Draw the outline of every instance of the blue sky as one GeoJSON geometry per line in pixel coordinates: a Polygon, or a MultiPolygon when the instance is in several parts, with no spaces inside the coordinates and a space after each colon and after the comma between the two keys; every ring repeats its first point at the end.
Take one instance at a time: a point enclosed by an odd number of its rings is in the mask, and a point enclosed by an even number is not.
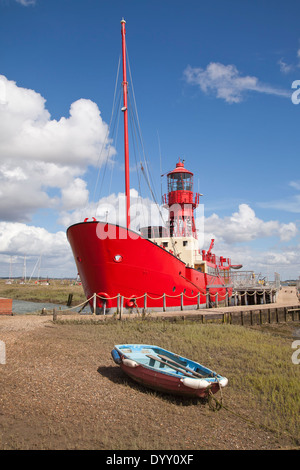
{"type": "MultiPolygon", "coordinates": [[[[114,0],[0,0],[0,34],[1,54],[0,107],[1,113],[0,136],[0,276],[8,275],[12,259],[14,276],[22,275],[24,255],[27,261],[28,276],[42,254],[42,276],[76,276],[76,269],[65,235],[67,225],[94,216],[98,204],[115,206],[124,192],[121,135],[121,123],[108,170],[104,175],[102,147],[110,121],[118,62],[121,49],[120,20],[125,17],[127,45],[146,157],[156,192],[160,196],[161,174],[173,169],[179,157],[184,158],[186,167],[194,173],[195,189],[203,194],[204,222],[204,248],[208,248],[211,236],[215,238],[215,252],[273,279],[275,270],[284,279],[300,276],[299,234],[300,190],[299,161],[299,120],[300,106],[292,101],[293,82],[300,79],[300,58],[299,1],[276,1],[218,0],[211,2],[188,0],[114,0]],[[100,188],[95,189],[99,158],[101,163],[99,176],[100,188]]],[[[131,147],[131,189],[148,203],[149,194],[139,189],[133,151],[131,147]]]]}

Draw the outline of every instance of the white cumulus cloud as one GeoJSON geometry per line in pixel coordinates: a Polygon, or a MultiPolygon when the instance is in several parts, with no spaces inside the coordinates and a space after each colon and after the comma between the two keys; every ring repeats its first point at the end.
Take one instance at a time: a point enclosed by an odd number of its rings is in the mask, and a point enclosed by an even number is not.
{"type": "Polygon", "coordinates": [[[56,277],[69,275],[76,277],[76,269],[70,247],[67,241],[65,231],[60,231],[55,233],[51,233],[42,227],[30,226],[26,224],[15,222],[0,222],[0,275],[8,277],[11,270],[13,276],[22,276],[24,261],[27,263],[27,274],[31,272],[39,257],[42,257],[42,262],[43,270],[41,273],[42,276],[56,277]]]}
{"type": "Polygon", "coordinates": [[[108,138],[108,126],[102,119],[97,105],[90,100],[80,99],[71,104],[69,116],[58,120],[52,119],[49,112],[46,108],[46,100],[36,91],[17,86],[15,82],[7,79],[3,74],[0,78],[0,152],[1,156],[0,169],[0,219],[5,220],[25,221],[30,219],[35,210],[39,208],[60,207],[74,209],[77,204],[85,203],[88,196],[88,191],[84,186],[82,178],[88,165],[96,165],[107,157],[108,151],[111,157],[115,152],[108,138]],[[55,188],[62,194],[54,197],[49,190],[55,188]],[[71,197],[73,187],[74,193],[71,197]],[[81,195],[83,200],[79,201],[81,195]]]}
{"type": "Polygon", "coordinates": [[[288,241],[297,235],[297,228],[294,222],[287,224],[282,224],[277,221],[264,221],[256,216],[255,212],[248,204],[240,204],[238,212],[236,212],[229,216],[222,218],[220,218],[216,213],[205,219],[205,224],[204,228],[206,233],[213,235],[212,238],[217,238],[228,244],[249,242],[257,239],[276,236],[282,241],[288,241]]]}
{"type": "Polygon", "coordinates": [[[257,77],[248,75],[242,75],[235,65],[226,65],[219,63],[212,62],[205,68],[187,66],[184,72],[184,76],[187,83],[193,85],[197,85],[205,94],[212,93],[218,98],[222,99],[229,103],[238,103],[242,101],[246,92],[251,91],[281,96],[290,97],[290,92],[278,89],[272,86],[260,82],[257,77]]]}
{"type": "Polygon", "coordinates": [[[62,206],[64,210],[74,209],[74,207],[79,208],[85,207],[88,202],[89,193],[86,187],[87,185],[85,181],[80,178],[76,178],[73,182],[69,187],[63,188],[61,192],[62,194],[62,206]]]}

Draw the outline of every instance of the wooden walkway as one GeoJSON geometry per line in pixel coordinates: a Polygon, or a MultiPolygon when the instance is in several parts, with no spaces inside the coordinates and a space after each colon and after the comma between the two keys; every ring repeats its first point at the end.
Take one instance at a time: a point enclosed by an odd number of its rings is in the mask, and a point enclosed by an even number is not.
{"type": "MultiPolygon", "coordinates": [[[[245,325],[249,325],[267,323],[276,323],[288,321],[300,321],[300,303],[298,299],[296,287],[288,287],[280,290],[276,302],[267,304],[251,305],[242,305],[225,307],[209,308],[202,308],[198,310],[181,310],[162,312],[154,312],[146,313],[144,317],[155,320],[181,321],[185,320],[198,321],[202,323],[211,322],[218,322],[245,325]]],[[[134,313],[129,314],[127,313],[122,315],[122,319],[141,318],[142,314],[134,313]]]]}
{"type": "Polygon", "coordinates": [[[195,321],[203,323],[212,322],[246,325],[250,325],[266,323],[276,323],[290,321],[300,321],[300,303],[297,296],[297,289],[294,287],[280,289],[275,303],[252,305],[245,305],[187,310],[165,311],[147,311],[143,314],[141,309],[139,312],[110,314],[104,315],[95,315],[91,314],[85,315],[81,315],[77,313],[64,313],[63,309],[62,311],[53,310],[53,321],[66,315],[70,317],[80,317],[82,321],[87,320],[91,321],[91,316],[95,321],[126,320],[140,319],[174,321],[195,321]]]}
{"type": "Polygon", "coordinates": [[[273,303],[253,305],[245,305],[222,307],[205,309],[161,312],[152,312],[151,317],[173,321],[182,320],[190,320],[203,322],[220,321],[225,323],[240,324],[253,324],[270,323],[286,321],[300,321],[300,303],[298,299],[296,287],[283,288],[279,291],[277,301],[273,303]]]}

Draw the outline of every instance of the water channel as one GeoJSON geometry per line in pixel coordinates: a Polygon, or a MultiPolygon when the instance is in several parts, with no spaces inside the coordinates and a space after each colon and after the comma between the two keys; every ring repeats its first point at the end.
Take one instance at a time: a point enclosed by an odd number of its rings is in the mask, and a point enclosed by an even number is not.
{"type": "MultiPolygon", "coordinates": [[[[51,311],[55,308],[58,310],[64,310],[70,308],[66,306],[59,304],[40,302],[34,302],[19,300],[13,300],[12,311],[15,315],[16,314],[41,313],[43,308],[51,311]]],[[[90,313],[90,306],[86,306],[80,313],[90,313]]],[[[80,308],[74,309],[74,311],[79,311],[80,308]]]]}

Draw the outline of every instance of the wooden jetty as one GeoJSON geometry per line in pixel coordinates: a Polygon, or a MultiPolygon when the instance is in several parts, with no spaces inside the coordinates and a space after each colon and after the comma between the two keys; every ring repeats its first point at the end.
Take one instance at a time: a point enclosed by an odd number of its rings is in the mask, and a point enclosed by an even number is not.
{"type": "MultiPolygon", "coordinates": [[[[255,297],[253,294],[254,292],[250,290],[249,294],[249,299],[254,299],[248,302],[246,295],[246,302],[237,305],[225,306],[219,306],[198,310],[185,310],[181,312],[171,312],[160,314],[151,313],[151,317],[172,321],[186,320],[195,321],[200,321],[201,323],[214,322],[244,325],[257,325],[267,323],[279,323],[293,321],[300,322],[300,305],[296,288],[292,287],[279,289],[273,293],[272,297],[265,296],[266,303],[254,304],[255,297]],[[269,302],[272,298],[273,303],[269,302]]],[[[262,301],[264,297],[256,295],[256,300],[262,301]]],[[[243,290],[240,295],[243,297],[243,290]]]]}
{"type": "Polygon", "coordinates": [[[234,289],[233,295],[232,300],[233,298],[233,305],[248,305],[267,304],[276,302],[276,300],[278,293],[278,289],[265,286],[259,287],[238,287],[234,289]]]}

